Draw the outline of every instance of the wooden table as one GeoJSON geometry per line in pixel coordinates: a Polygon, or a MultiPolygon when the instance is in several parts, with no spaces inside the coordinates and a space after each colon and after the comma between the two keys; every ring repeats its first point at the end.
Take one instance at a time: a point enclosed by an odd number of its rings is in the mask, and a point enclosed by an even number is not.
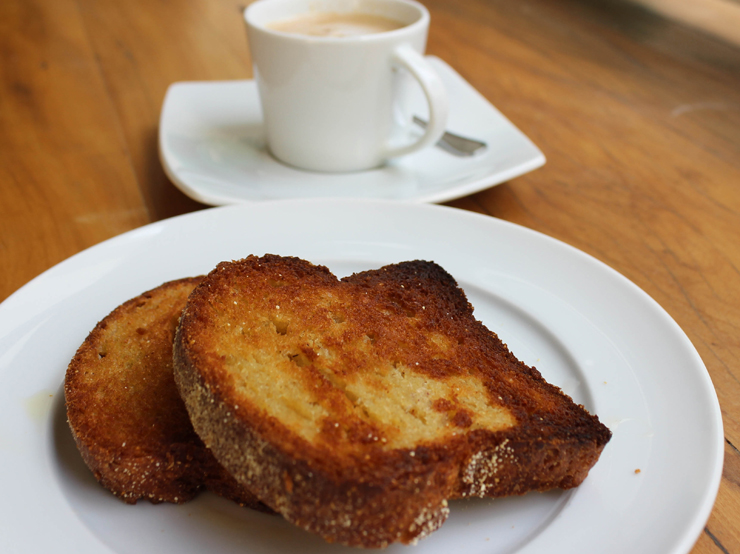
{"type": "MultiPolygon", "coordinates": [[[[545,168],[449,204],[515,222],[565,241],[607,263],[653,296],[688,334],[708,367],[722,406],[726,435],[724,476],[714,510],[693,551],[697,553],[740,552],[740,194],[740,50],[622,2],[590,0],[523,0],[517,3],[491,0],[427,0],[433,23],[427,51],[447,61],[542,148],[548,160],[545,168]]],[[[183,195],[165,178],[157,153],[158,120],[166,87],[174,81],[249,78],[252,73],[240,11],[245,7],[236,0],[2,0],[0,14],[0,301],[50,266],[98,242],[153,221],[206,208],[183,195]]]]}

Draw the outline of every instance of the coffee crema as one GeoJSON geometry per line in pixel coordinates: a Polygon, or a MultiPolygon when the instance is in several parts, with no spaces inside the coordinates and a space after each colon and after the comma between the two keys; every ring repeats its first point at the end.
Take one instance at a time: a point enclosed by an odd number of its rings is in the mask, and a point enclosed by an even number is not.
{"type": "Polygon", "coordinates": [[[276,21],[265,25],[268,29],[288,33],[319,37],[331,37],[338,38],[359,36],[396,30],[406,26],[406,24],[383,16],[356,12],[341,13],[337,12],[315,12],[276,21]]]}

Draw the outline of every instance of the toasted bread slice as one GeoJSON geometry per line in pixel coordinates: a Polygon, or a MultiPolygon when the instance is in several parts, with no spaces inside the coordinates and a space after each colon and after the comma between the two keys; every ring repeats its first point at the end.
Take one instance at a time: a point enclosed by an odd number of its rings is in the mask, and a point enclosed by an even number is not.
{"type": "Polygon", "coordinates": [[[366,547],[382,547],[394,542],[411,543],[439,527],[448,515],[447,499],[468,496],[500,496],[576,486],[582,482],[611,436],[609,430],[557,388],[545,382],[538,371],[517,360],[498,337],[473,317],[473,309],[452,277],[435,263],[418,261],[397,264],[338,280],[328,269],[297,259],[266,255],[218,265],[191,294],[175,338],[175,378],[197,432],[231,474],[286,519],[333,542],[366,547]]]}
{"type": "Polygon", "coordinates": [[[78,350],[68,368],[65,381],[65,395],[69,424],[83,458],[102,485],[126,502],[135,503],[140,497],[155,503],[164,502],[181,503],[189,500],[205,485],[218,493],[246,506],[267,510],[248,489],[238,483],[221,467],[196,434],[175,385],[172,372],[172,345],[176,327],[188,295],[202,278],[191,278],[166,283],[121,305],[97,325],[78,350]]]}

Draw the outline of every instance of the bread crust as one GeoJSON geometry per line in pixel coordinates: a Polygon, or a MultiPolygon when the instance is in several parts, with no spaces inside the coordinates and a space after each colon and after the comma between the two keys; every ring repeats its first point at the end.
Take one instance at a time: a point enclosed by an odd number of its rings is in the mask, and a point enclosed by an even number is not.
{"type": "Polygon", "coordinates": [[[238,483],[219,464],[194,431],[172,377],[172,344],[179,317],[189,294],[203,277],[195,277],[171,281],[127,301],[98,323],[79,348],[68,367],[65,379],[65,396],[69,425],[83,459],[100,483],[125,502],[134,503],[141,498],[157,503],[163,502],[180,503],[190,500],[204,486],[245,506],[267,510],[248,489],[238,483]]]}
{"type": "Polygon", "coordinates": [[[220,264],[192,293],[175,336],[175,379],[196,431],[228,471],[286,519],[333,542],[366,547],[383,547],[393,542],[412,543],[438,528],[448,515],[447,499],[470,496],[500,496],[578,486],[596,461],[612,434],[599,420],[543,379],[537,370],[520,362],[495,335],[473,317],[473,309],[451,275],[432,262],[404,262],[338,280],[327,268],[294,258],[269,255],[220,264]],[[404,427],[398,421],[415,423],[404,427]]]}

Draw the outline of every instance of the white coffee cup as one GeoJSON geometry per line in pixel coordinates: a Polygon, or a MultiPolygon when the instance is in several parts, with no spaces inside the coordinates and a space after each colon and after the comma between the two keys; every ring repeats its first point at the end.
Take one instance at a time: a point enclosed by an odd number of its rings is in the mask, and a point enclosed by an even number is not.
{"type": "Polygon", "coordinates": [[[448,110],[447,94],[442,81],[423,56],[430,19],[427,8],[412,0],[259,0],[248,6],[244,13],[253,65],[263,111],[266,141],[273,156],[285,163],[303,169],[330,172],[357,171],[377,167],[389,159],[409,154],[434,144],[443,134],[448,110]],[[318,12],[341,14],[349,12],[383,16],[403,24],[399,29],[356,36],[310,36],[274,30],[269,25],[318,12]],[[420,84],[429,105],[429,124],[420,138],[414,140],[406,133],[406,144],[398,144],[399,127],[410,125],[411,115],[401,107],[409,85],[409,73],[420,84]]]}

